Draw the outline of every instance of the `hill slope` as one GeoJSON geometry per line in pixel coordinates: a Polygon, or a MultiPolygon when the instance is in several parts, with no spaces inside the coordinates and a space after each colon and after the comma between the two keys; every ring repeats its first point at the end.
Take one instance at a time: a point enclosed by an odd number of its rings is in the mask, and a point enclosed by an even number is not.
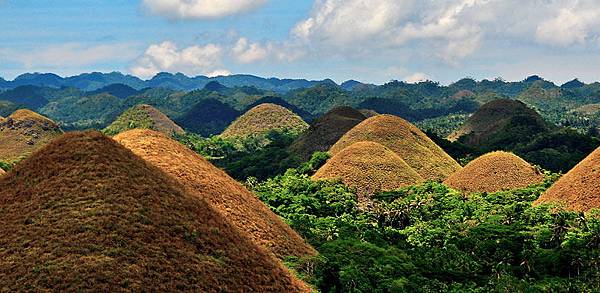
{"type": "Polygon", "coordinates": [[[273,130],[288,130],[295,133],[300,133],[308,128],[308,124],[301,119],[300,117],[289,110],[278,105],[268,103],[259,105],[251,109],[235,120],[221,135],[223,138],[242,138],[257,135],[261,135],[273,130]]]}
{"type": "Polygon", "coordinates": [[[181,134],[185,131],[176,124],[159,110],[149,105],[143,104],[139,104],[125,111],[111,124],[102,131],[108,135],[115,135],[124,131],[137,128],[157,130],[168,135],[177,134],[181,134]]]}
{"type": "Polygon", "coordinates": [[[61,134],[62,132],[58,125],[51,120],[30,110],[22,109],[16,111],[8,117],[0,120],[0,161],[14,161],[28,155],[61,134]]]}
{"type": "Polygon", "coordinates": [[[361,112],[350,107],[337,107],[327,113],[313,122],[307,131],[300,136],[290,147],[291,152],[296,154],[305,160],[309,159],[313,153],[318,151],[323,152],[327,151],[347,132],[366,118],[361,112]]]}
{"type": "Polygon", "coordinates": [[[483,105],[471,116],[467,120],[459,129],[447,138],[452,141],[457,140],[469,146],[481,148],[485,150],[494,150],[499,144],[509,148],[508,144],[519,142],[527,142],[534,136],[549,130],[552,128],[537,112],[529,108],[523,103],[519,101],[504,99],[500,99],[489,102],[483,105]]]}
{"type": "Polygon", "coordinates": [[[368,196],[383,191],[390,191],[402,187],[424,181],[422,177],[414,170],[401,158],[391,150],[380,144],[374,142],[362,141],[354,144],[344,149],[331,158],[313,175],[313,179],[341,179],[343,183],[351,187],[356,188],[359,198],[363,202],[368,202],[368,196]]]}
{"type": "Polygon", "coordinates": [[[239,230],[247,231],[255,242],[269,250],[282,259],[287,256],[303,256],[316,253],[308,244],[253,194],[235,180],[200,156],[183,145],[155,131],[135,129],[114,136],[116,140],[139,156],[171,175],[184,185],[206,200],[213,208],[221,213],[235,225],[239,230]]]}
{"type": "Polygon", "coordinates": [[[486,154],[472,161],[462,169],[453,174],[443,182],[445,184],[455,189],[465,192],[494,192],[526,187],[534,184],[541,183],[544,179],[543,174],[537,169],[519,157],[511,153],[498,151],[486,154]]]}
{"type": "Polygon", "coordinates": [[[176,119],[176,122],[187,130],[201,135],[205,137],[221,133],[233,121],[241,114],[232,107],[216,99],[208,98],[200,101],[182,116],[176,119]]]}
{"type": "Polygon", "coordinates": [[[370,141],[380,143],[393,151],[418,173],[425,179],[442,180],[451,174],[460,169],[460,165],[446,153],[421,131],[415,126],[403,119],[392,115],[379,115],[364,120],[349,131],[332,147],[330,151],[334,155],[340,152],[345,148],[357,142],[364,141],[370,141]]]}
{"type": "Polygon", "coordinates": [[[0,281],[5,291],[17,291],[26,288],[32,291],[145,291],[150,289],[160,291],[194,291],[201,292],[234,291],[277,292],[305,290],[304,286],[263,249],[255,245],[240,231],[235,228],[201,198],[187,193],[181,185],[116,142],[96,132],[66,134],[15,167],[15,171],[0,179],[0,281]]]}
{"type": "Polygon", "coordinates": [[[594,208],[600,209],[600,148],[598,148],[578,164],[574,168],[564,175],[533,203],[535,204],[555,202],[564,205],[569,209],[579,211],[587,211],[594,208]]]}

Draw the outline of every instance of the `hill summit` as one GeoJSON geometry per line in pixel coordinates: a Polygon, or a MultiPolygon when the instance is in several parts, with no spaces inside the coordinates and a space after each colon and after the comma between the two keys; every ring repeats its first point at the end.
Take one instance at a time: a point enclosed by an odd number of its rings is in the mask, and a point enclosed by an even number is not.
{"type": "Polygon", "coordinates": [[[53,121],[35,112],[25,109],[21,109],[16,111],[6,118],[0,120],[0,161],[11,161],[18,160],[28,155],[43,146],[56,137],[62,134],[60,127],[53,121]]]}
{"type": "Polygon", "coordinates": [[[465,192],[494,192],[526,187],[530,185],[541,183],[544,179],[543,175],[540,171],[518,156],[507,152],[498,151],[483,155],[472,161],[463,168],[452,175],[444,181],[445,184],[455,189],[465,192]]]}
{"type": "Polygon", "coordinates": [[[420,130],[415,126],[407,121],[399,117],[391,115],[379,115],[364,120],[349,131],[332,147],[330,151],[334,156],[345,148],[357,142],[364,141],[370,141],[379,143],[393,151],[426,180],[430,179],[435,180],[442,180],[451,174],[460,169],[460,165],[446,153],[420,130]]]}
{"type": "Polygon", "coordinates": [[[313,179],[341,179],[343,183],[356,189],[361,202],[367,202],[370,195],[384,191],[389,191],[424,181],[422,177],[414,170],[400,157],[390,149],[378,143],[367,141],[360,141],[342,150],[331,158],[313,175],[313,179]]]}
{"type": "Polygon", "coordinates": [[[103,132],[108,135],[115,135],[124,131],[137,128],[147,129],[151,129],[162,132],[168,135],[177,134],[181,134],[184,132],[182,128],[176,124],[158,109],[146,104],[139,104],[122,113],[115,121],[104,129],[103,132]]]}
{"type": "Polygon", "coordinates": [[[582,211],[588,211],[595,208],[600,210],[600,148],[598,148],[578,164],[574,168],[564,175],[543,194],[533,204],[548,203],[555,203],[562,204],[567,208],[571,210],[582,211]]]}
{"type": "Polygon", "coordinates": [[[483,105],[472,115],[467,120],[460,128],[447,138],[452,141],[459,141],[469,146],[492,150],[498,145],[507,145],[502,141],[527,141],[537,134],[550,130],[551,126],[534,110],[529,108],[523,103],[517,100],[499,99],[487,103],[483,105]]]}
{"type": "Polygon", "coordinates": [[[305,285],[296,279],[274,258],[226,220],[203,199],[187,192],[184,187],[113,140],[96,132],[66,133],[15,167],[14,171],[0,179],[0,283],[6,291],[18,291],[26,288],[32,291],[146,291],[151,288],[156,291],[237,292],[295,292],[306,291],[305,285]]]}
{"type": "Polygon", "coordinates": [[[235,120],[221,135],[223,138],[242,138],[266,134],[270,131],[275,130],[288,130],[293,133],[301,133],[309,127],[307,123],[291,111],[279,105],[269,103],[265,103],[254,107],[235,120]]]}
{"type": "Polygon", "coordinates": [[[301,135],[290,147],[291,152],[297,154],[302,158],[306,160],[310,158],[313,153],[318,151],[323,152],[328,151],[346,132],[367,118],[360,112],[350,107],[342,106],[333,109],[314,121],[306,132],[301,135]]]}
{"type": "Polygon", "coordinates": [[[156,131],[135,129],[120,134],[113,138],[136,154],[175,178],[195,194],[205,199],[208,204],[227,218],[241,231],[247,231],[252,239],[258,244],[269,250],[277,256],[282,259],[288,256],[302,256],[315,254],[314,249],[307,244],[301,237],[286,224],[252,193],[239,183],[196,153],[179,143],[156,131]]]}

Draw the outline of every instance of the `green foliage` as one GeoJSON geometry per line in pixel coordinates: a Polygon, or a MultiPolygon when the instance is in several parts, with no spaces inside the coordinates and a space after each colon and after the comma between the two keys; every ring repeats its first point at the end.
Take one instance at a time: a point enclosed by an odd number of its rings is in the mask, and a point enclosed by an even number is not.
{"type": "Polygon", "coordinates": [[[317,152],[313,153],[309,161],[303,163],[298,167],[298,171],[302,174],[312,175],[312,174],[316,173],[317,170],[326,163],[326,162],[331,156],[329,153],[325,152],[317,152]]]}
{"type": "MultiPolygon", "coordinates": [[[[203,156],[219,167],[226,171],[229,175],[238,180],[243,181],[251,177],[259,180],[263,180],[285,172],[290,168],[298,167],[302,162],[302,160],[288,151],[288,146],[296,139],[297,134],[293,132],[289,132],[285,131],[272,131],[267,134],[243,139],[227,138],[222,138],[218,136],[213,136],[209,138],[203,138],[197,135],[188,133],[184,135],[175,136],[176,139],[203,156]]],[[[323,154],[317,154],[315,158],[302,166],[304,172],[310,172],[324,162],[323,154]]]]}
{"type": "Polygon", "coordinates": [[[600,291],[600,214],[583,214],[565,211],[546,205],[532,207],[531,203],[559,177],[550,173],[545,182],[533,187],[505,192],[464,195],[439,183],[431,182],[377,195],[369,209],[360,209],[354,194],[340,183],[325,181],[316,182],[292,169],[284,174],[260,183],[253,182],[249,185],[259,197],[321,252],[317,258],[289,260],[289,264],[306,280],[325,292],[491,292],[600,291]]]}
{"type": "Polygon", "coordinates": [[[0,169],[5,170],[3,171],[7,171],[11,170],[14,165],[15,164],[3,161],[0,161],[0,169]]]}
{"type": "Polygon", "coordinates": [[[153,129],[154,123],[148,112],[140,108],[133,108],[128,110],[119,116],[115,121],[105,128],[102,132],[108,136],[112,136],[120,133],[130,129],[140,128],[141,129],[153,129]]]}

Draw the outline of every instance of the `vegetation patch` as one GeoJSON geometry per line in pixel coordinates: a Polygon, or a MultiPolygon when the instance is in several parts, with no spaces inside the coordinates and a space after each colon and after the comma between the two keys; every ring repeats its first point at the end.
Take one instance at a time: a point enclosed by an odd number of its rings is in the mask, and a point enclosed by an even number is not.
{"type": "Polygon", "coordinates": [[[168,135],[179,134],[184,133],[183,129],[176,124],[164,114],[152,106],[144,104],[139,104],[122,113],[115,121],[103,130],[104,134],[112,136],[128,130],[137,128],[144,129],[150,129],[162,132],[168,135]]]}

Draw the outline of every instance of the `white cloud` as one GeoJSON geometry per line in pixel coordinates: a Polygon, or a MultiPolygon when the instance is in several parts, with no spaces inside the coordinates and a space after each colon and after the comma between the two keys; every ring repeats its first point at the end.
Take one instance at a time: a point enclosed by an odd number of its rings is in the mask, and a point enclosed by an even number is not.
{"type": "Polygon", "coordinates": [[[424,81],[431,80],[431,79],[427,74],[423,73],[415,73],[405,77],[403,80],[408,83],[416,83],[424,81]]]}
{"type": "Polygon", "coordinates": [[[142,4],[153,13],[159,15],[172,19],[203,19],[218,18],[238,14],[252,10],[260,6],[265,4],[268,0],[143,0],[142,4]]]}
{"type": "Polygon", "coordinates": [[[232,49],[235,58],[239,61],[243,63],[251,63],[262,60],[268,57],[269,52],[268,48],[263,47],[258,43],[251,43],[245,38],[240,38],[236,43],[232,49]]]}
{"type": "Polygon", "coordinates": [[[198,75],[200,74],[209,76],[228,75],[231,73],[227,70],[222,68],[222,60],[223,50],[221,46],[213,44],[208,44],[204,46],[191,46],[186,48],[180,49],[172,42],[166,41],[159,44],[154,44],[148,47],[143,56],[139,58],[135,66],[131,67],[131,72],[138,76],[146,78],[150,77],[162,71],[175,72],[180,72],[189,75],[198,75]]]}
{"type": "Polygon", "coordinates": [[[600,7],[596,4],[592,6],[590,2],[580,1],[575,1],[571,6],[559,9],[557,13],[551,18],[544,21],[537,26],[536,38],[539,42],[552,45],[566,47],[575,44],[584,44],[588,41],[598,41],[600,33],[600,7]]]}

